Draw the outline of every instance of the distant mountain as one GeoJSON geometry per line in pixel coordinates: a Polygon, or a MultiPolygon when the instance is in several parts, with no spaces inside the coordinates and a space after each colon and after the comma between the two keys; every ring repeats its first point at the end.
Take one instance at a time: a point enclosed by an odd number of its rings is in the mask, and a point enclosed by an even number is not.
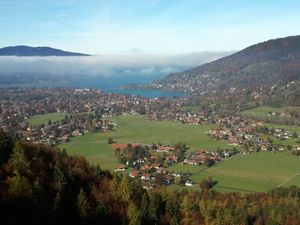
{"type": "Polygon", "coordinates": [[[236,89],[253,89],[276,84],[281,85],[294,80],[300,80],[300,35],[271,40],[251,46],[243,50],[231,55],[184,72],[170,74],[165,78],[150,85],[155,88],[162,87],[166,89],[177,90],[193,93],[212,93],[220,91],[236,89]]]}
{"type": "Polygon", "coordinates": [[[39,47],[21,46],[12,46],[8,47],[5,47],[0,49],[0,56],[88,56],[90,55],[79,53],[69,52],[61,50],[48,47],[39,47]]]}

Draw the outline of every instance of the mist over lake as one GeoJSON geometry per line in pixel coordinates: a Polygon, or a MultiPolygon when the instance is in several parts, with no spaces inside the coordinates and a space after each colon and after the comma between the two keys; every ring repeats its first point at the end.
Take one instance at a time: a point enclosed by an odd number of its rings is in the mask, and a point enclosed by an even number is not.
{"type": "Polygon", "coordinates": [[[183,71],[214,60],[232,53],[233,52],[201,52],[179,55],[141,55],[137,54],[125,55],[105,55],[82,57],[28,57],[6,56],[0,57],[0,85],[19,86],[55,86],[66,87],[97,88],[109,92],[130,94],[148,97],[161,97],[159,96],[171,97],[175,96],[180,97],[183,93],[153,90],[127,90],[121,89],[118,87],[133,84],[145,84],[158,80],[171,73],[183,71]]]}

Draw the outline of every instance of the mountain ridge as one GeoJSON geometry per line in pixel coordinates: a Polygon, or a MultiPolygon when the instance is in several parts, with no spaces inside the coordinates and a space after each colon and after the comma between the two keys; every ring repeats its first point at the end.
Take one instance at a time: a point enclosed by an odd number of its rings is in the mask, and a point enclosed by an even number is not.
{"type": "Polygon", "coordinates": [[[229,90],[232,88],[252,88],[266,85],[270,85],[273,83],[284,84],[293,80],[300,80],[300,35],[296,36],[291,36],[284,38],[273,39],[250,46],[240,51],[212,62],[196,67],[193,69],[179,73],[174,73],[169,75],[163,79],[152,84],[155,87],[163,87],[166,89],[177,90],[191,93],[194,92],[220,91],[229,90]]]}
{"type": "Polygon", "coordinates": [[[79,53],[75,52],[71,52],[58,49],[49,47],[34,47],[23,45],[19,45],[15,46],[10,46],[2,48],[0,48],[0,56],[90,56],[87,54],[79,53]]]}

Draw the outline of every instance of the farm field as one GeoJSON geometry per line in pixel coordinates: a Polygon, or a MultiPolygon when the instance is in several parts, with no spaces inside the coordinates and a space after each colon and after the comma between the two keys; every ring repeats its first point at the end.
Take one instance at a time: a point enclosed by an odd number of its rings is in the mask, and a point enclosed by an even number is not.
{"type": "Polygon", "coordinates": [[[269,112],[282,113],[280,112],[294,111],[300,112],[300,107],[293,107],[289,106],[276,108],[274,107],[262,106],[260,106],[258,107],[243,111],[242,114],[245,115],[261,117],[267,117],[269,112]]]}
{"type": "MultiPolygon", "coordinates": [[[[219,183],[215,185],[214,189],[221,192],[253,192],[266,191],[274,187],[281,186],[300,185],[300,158],[292,155],[286,152],[279,152],[275,153],[271,152],[261,152],[249,155],[238,155],[230,159],[224,161],[204,170],[202,166],[198,166],[186,165],[186,169],[182,164],[182,171],[186,172],[187,169],[193,174],[190,178],[198,183],[203,179],[210,176],[219,183]]],[[[197,183],[192,189],[198,189],[197,183]]],[[[175,188],[181,188],[174,184],[175,188]]],[[[175,171],[178,171],[175,165],[175,171]]]]}
{"type": "Polygon", "coordinates": [[[33,116],[28,119],[28,122],[31,124],[36,125],[40,124],[44,124],[48,125],[47,124],[50,119],[52,122],[59,121],[65,118],[66,117],[64,116],[69,114],[61,113],[48,113],[46,114],[42,114],[33,116]]]}
{"type": "MultiPolygon", "coordinates": [[[[193,151],[202,148],[212,150],[219,147],[230,148],[226,143],[210,139],[205,132],[214,126],[212,125],[200,126],[183,124],[169,121],[148,121],[142,116],[120,116],[109,119],[119,124],[115,131],[103,133],[89,133],[83,136],[72,138],[70,142],[60,145],[61,148],[66,148],[70,154],[84,155],[92,164],[98,164],[104,169],[113,170],[119,164],[114,154],[114,150],[107,144],[107,140],[110,136],[119,143],[152,143],[175,144],[180,141],[185,143],[191,148],[187,151],[193,151]]],[[[285,152],[260,152],[252,155],[238,155],[228,159],[209,168],[203,166],[185,165],[175,165],[167,169],[179,172],[189,172],[193,174],[189,177],[198,183],[204,178],[210,176],[218,182],[214,189],[221,192],[229,192],[236,191],[249,192],[266,191],[271,188],[280,185],[284,186],[295,185],[300,185],[300,158],[285,152]]],[[[186,187],[172,185],[173,188],[181,189],[186,187]]],[[[191,189],[198,189],[197,184],[191,189]]],[[[295,127],[296,131],[300,128],[295,127]]]]}
{"type": "Polygon", "coordinates": [[[109,120],[116,122],[118,126],[115,131],[103,133],[89,133],[83,136],[76,137],[72,138],[70,142],[60,145],[61,148],[66,148],[69,153],[86,156],[89,161],[93,163],[99,163],[102,168],[107,169],[114,169],[118,163],[113,150],[107,143],[107,139],[110,137],[119,143],[145,143],[149,144],[154,143],[171,144],[175,144],[179,142],[186,143],[189,148],[188,151],[193,151],[201,149],[212,150],[219,148],[233,148],[222,141],[217,141],[208,137],[206,133],[210,128],[214,127],[214,125],[207,125],[201,126],[185,124],[169,121],[149,121],[143,116],[129,115],[131,116],[122,116],[111,118],[109,120]]]}

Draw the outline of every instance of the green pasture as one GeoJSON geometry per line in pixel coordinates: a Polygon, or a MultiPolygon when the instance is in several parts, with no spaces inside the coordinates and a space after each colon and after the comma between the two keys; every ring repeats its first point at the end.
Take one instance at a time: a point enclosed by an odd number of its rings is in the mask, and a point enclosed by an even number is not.
{"type": "Polygon", "coordinates": [[[269,112],[282,113],[280,112],[284,113],[293,111],[300,112],[300,107],[287,106],[283,107],[276,108],[274,107],[264,106],[260,106],[258,107],[249,109],[242,112],[243,115],[247,115],[261,117],[267,117],[269,113],[269,112]]]}
{"type": "Polygon", "coordinates": [[[66,117],[64,116],[69,114],[61,113],[48,113],[46,114],[41,114],[30,117],[28,120],[29,123],[35,125],[44,124],[48,124],[48,121],[51,120],[53,122],[59,121],[65,118],[66,117]]]}
{"type": "Polygon", "coordinates": [[[119,124],[115,131],[113,131],[102,133],[89,133],[82,136],[72,138],[70,142],[60,145],[61,148],[66,148],[69,153],[86,156],[89,161],[93,163],[98,163],[102,168],[109,169],[114,169],[118,163],[113,150],[107,143],[107,139],[110,137],[119,143],[141,143],[150,144],[154,143],[171,144],[176,144],[179,142],[185,143],[189,147],[188,152],[194,151],[199,149],[214,150],[218,148],[232,148],[224,142],[211,139],[206,133],[209,129],[214,127],[214,125],[196,125],[182,124],[178,122],[168,121],[149,121],[143,116],[132,115],[128,116],[120,116],[109,119],[119,124]]]}
{"type": "MultiPolygon", "coordinates": [[[[178,169],[183,172],[187,170],[194,174],[189,177],[197,183],[198,183],[203,179],[210,176],[218,182],[214,188],[216,190],[222,192],[258,192],[265,191],[278,186],[285,186],[296,185],[300,186],[300,157],[294,156],[286,152],[261,152],[248,155],[238,155],[221,162],[209,168],[203,170],[201,166],[196,166],[186,165],[186,169],[182,164],[183,169],[178,169]]],[[[192,189],[197,189],[198,185],[196,184],[192,189]]]]}

